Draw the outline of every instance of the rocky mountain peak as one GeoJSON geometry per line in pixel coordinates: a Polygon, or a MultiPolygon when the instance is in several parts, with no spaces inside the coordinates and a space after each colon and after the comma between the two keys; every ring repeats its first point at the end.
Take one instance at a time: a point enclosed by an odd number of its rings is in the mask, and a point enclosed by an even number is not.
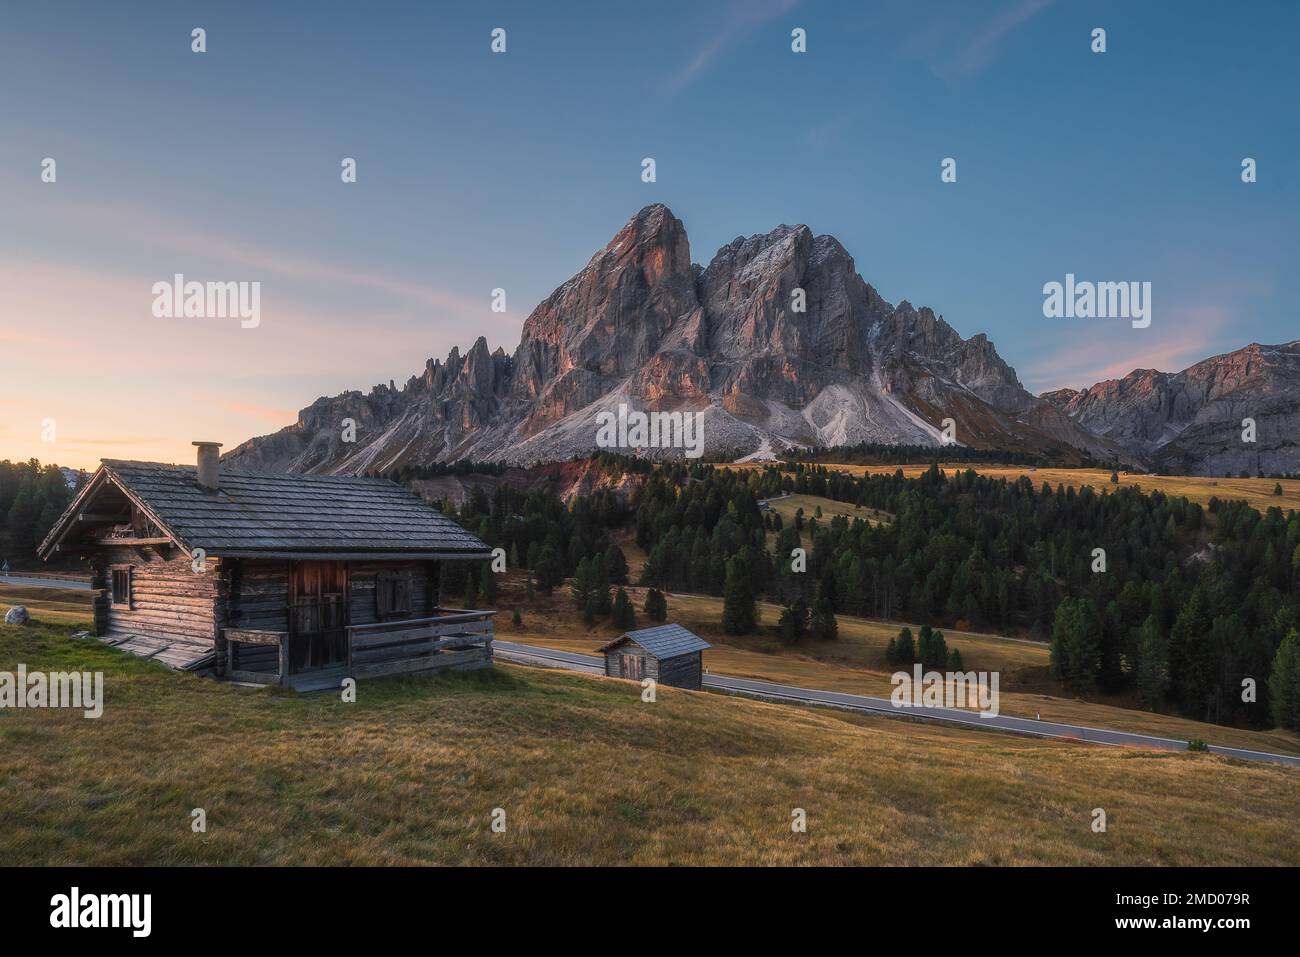
{"type": "MultiPolygon", "coordinates": [[[[903,300],[895,308],[859,275],[854,259],[835,237],[787,224],[724,244],[704,267],[692,263],[686,228],[667,206],[653,203],[634,214],[575,276],[558,286],[527,318],[513,356],[479,336],[464,354],[453,347],[444,361],[432,359],[400,389],[390,385],[318,400],[301,413],[297,425],[233,449],[226,458],[251,467],[344,472],[381,471],[398,465],[464,458],[524,463],[571,458],[594,448],[597,414],[622,406],[703,413],[707,454],[765,455],[790,445],[816,446],[863,442],[937,444],[941,420],[954,419],[962,444],[1044,452],[1066,460],[1084,450],[1101,459],[1139,462],[1203,428],[1207,439],[1192,451],[1209,462],[1208,442],[1222,442],[1223,423],[1255,410],[1274,431],[1296,435],[1294,382],[1300,378],[1300,343],[1251,347],[1198,364],[1174,376],[1145,369],[1086,390],[1030,395],[985,334],[965,339],[934,310],[903,300]],[[342,418],[358,422],[358,443],[339,443],[342,418]]],[[[1259,461],[1297,458],[1293,449],[1259,461]]],[[[674,457],[672,450],[645,450],[646,454],[674,457]]]]}

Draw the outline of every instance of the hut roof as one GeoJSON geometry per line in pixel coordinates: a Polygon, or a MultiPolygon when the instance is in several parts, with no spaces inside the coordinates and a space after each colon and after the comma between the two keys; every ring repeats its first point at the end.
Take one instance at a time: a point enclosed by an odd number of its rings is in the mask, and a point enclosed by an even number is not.
{"type": "Polygon", "coordinates": [[[656,657],[662,660],[704,650],[712,646],[679,624],[666,624],[649,628],[628,632],[611,642],[601,647],[597,652],[602,652],[613,649],[625,641],[632,641],[644,648],[656,657]]]}
{"type": "Polygon", "coordinates": [[[222,467],[216,492],[199,486],[196,467],[121,460],[104,460],[99,470],[56,523],[39,550],[44,556],[69,532],[84,507],[106,483],[118,487],[187,552],[201,547],[209,555],[235,557],[449,557],[487,557],[488,546],[429,504],[396,483],[384,478],[263,472],[222,467]]]}

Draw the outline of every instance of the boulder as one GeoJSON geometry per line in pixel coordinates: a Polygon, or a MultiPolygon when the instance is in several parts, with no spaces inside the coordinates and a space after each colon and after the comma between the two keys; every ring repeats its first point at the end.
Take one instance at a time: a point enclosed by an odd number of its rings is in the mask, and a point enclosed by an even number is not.
{"type": "Polygon", "coordinates": [[[6,614],[4,620],[6,624],[13,625],[27,625],[30,621],[30,617],[25,606],[17,605],[10,608],[6,614]]]}

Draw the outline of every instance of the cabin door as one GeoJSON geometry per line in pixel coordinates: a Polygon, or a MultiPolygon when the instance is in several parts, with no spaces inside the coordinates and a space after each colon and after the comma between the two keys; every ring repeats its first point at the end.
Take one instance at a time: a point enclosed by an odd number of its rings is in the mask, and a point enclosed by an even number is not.
{"type": "Polygon", "coordinates": [[[347,660],[347,568],[343,562],[317,561],[292,562],[290,578],[290,672],[294,673],[344,664],[347,660]]]}
{"type": "Polygon", "coordinates": [[[640,655],[624,654],[622,656],[623,673],[623,677],[632,680],[641,680],[644,676],[644,660],[640,655]]]}

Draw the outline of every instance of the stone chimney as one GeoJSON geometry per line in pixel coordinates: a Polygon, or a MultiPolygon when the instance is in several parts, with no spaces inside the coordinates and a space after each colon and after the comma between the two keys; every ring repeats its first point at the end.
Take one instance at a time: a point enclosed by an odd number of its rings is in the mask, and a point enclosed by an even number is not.
{"type": "Polygon", "coordinates": [[[213,491],[218,490],[220,475],[219,452],[222,443],[205,441],[195,441],[191,443],[198,448],[197,459],[197,474],[199,485],[206,490],[213,491]]]}

